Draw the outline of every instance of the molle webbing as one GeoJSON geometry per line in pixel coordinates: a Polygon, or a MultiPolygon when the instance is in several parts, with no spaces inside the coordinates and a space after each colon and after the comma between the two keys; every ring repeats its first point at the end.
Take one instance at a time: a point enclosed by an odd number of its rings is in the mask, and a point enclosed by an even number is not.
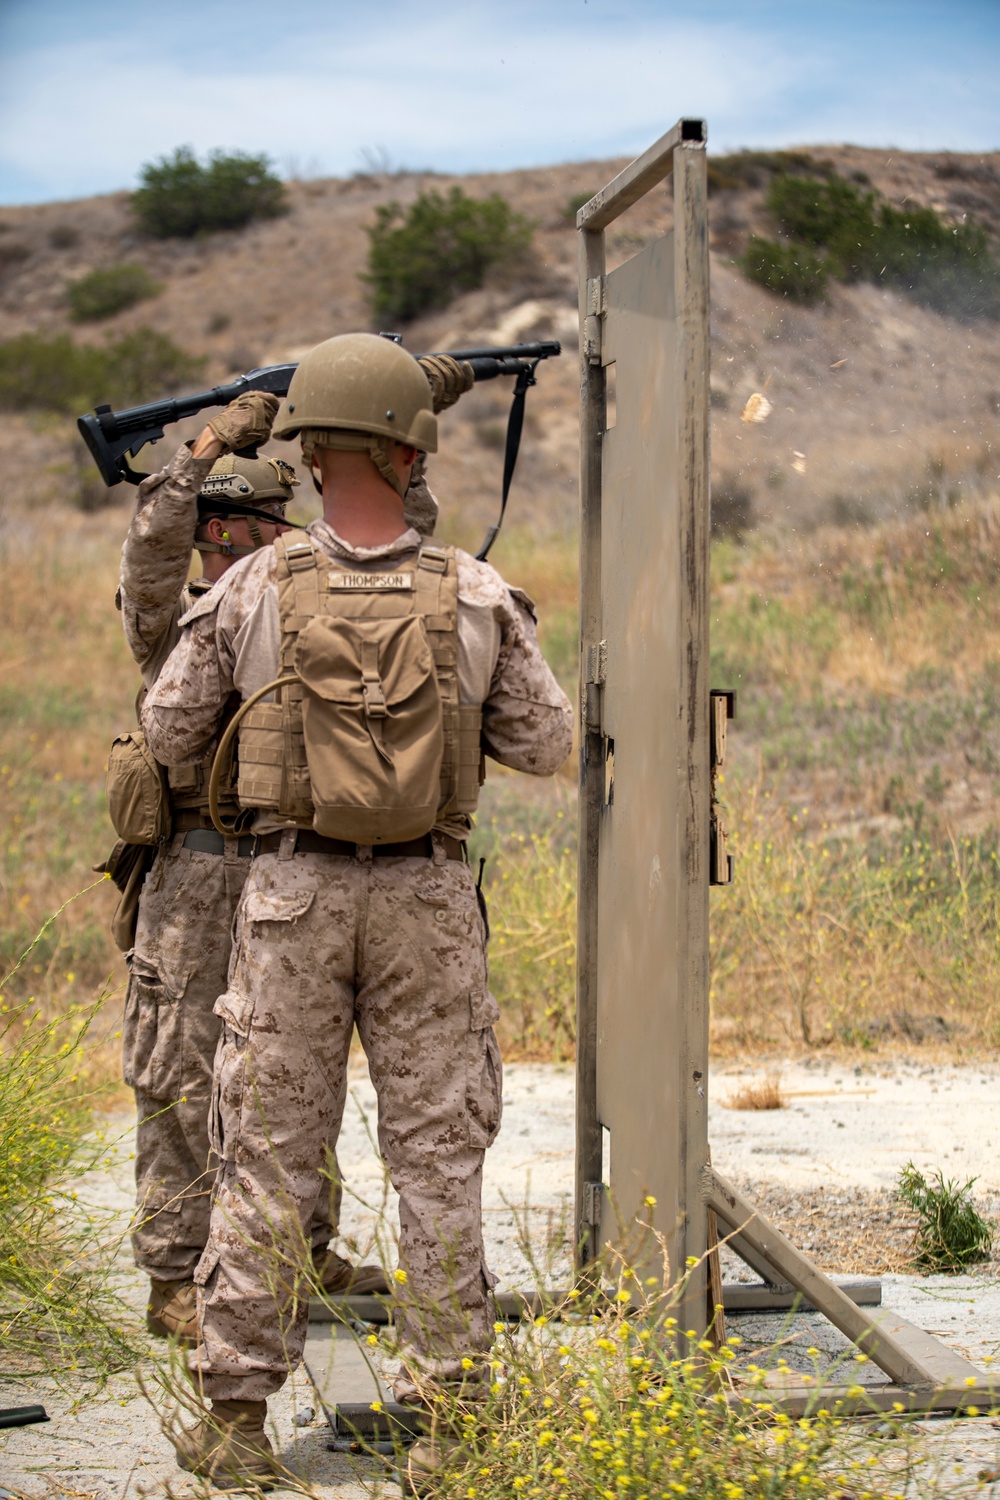
{"type": "MultiPolygon", "coordinates": [[[[453,828],[475,811],[482,778],[481,707],[460,704],[457,667],[458,623],[457,565],[453,549],[425,545],[412,562],[354,569],[317,551],[309,536],[290,532],[276,541],[278,602],[281,625],[279,676],[293,675],[297,637],[314,617],[394,618],[414,614],[422,616],[433,660],[443,719],[444,742],[437,821],[453,828]]],[[[280,702],[260,703],[247,712],[239,732],[239,804],[267,810],[306,826],[312,826],[313,808],[303,727],[303,684],[297,681],[279,689],[280,702]]]]}
{"type": "MultiPolygon", "coordinates": [[[[198,813],[205,827],[211,826],[208,789],[210,767],[199,765],[184,765],[166,768],[171,807],[176,812],[198,813]]],[[[221,788],[221,803],[224,813],[234,819],[239,811],[233,774],[234,768],[230,760],[230,765],[224,770],[221,788]]],[[[232,717],[238,704],[238,698],[234,698],[227,707],[220,725],[220,736],[232,717]]]]}

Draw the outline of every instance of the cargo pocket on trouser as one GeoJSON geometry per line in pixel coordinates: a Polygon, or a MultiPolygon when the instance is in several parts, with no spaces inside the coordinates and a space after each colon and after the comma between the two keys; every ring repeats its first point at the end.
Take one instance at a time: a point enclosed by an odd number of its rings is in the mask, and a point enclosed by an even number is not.
{"type": "Polygon", "coordinates": [[[209,1139],[211,1148],[220,1161],[234,1160],[246,1088],[246,1060],[247,1038],[253,1007],[245,998],[229,990],[215,1002],[214,1011],[223,1023],[215,1054],[209,1117],[209,1139]]]}
{"type": "Polygon", "coordinates": [[[176,1271],[177,1280],[183,1277],[186,1267],[178,1268],[175,1264],[178,1242],[183,1240],[184,1221],[181,1202],[176,1192],[160,1184],[146,1184],[140,1180],[137,1184],[137,1194],[130,1230],[134,1256],[139,1269],[148,1273],[159,1272],[161,1279],[164,1272],[176,1271]]]}
{"type": "Polygon", "coordinates": [[[177,1096],[182,1058],[182,1038],[181,997],[170,990],[153,964],[134,955],[130,959],[122,1032],[123,1046],[123,1079],[128,1086],[161,1100],[172,1100],[177,1096]]]}
{"type": "Polygon", "coordinates": [[[493,1028],[501,1013],[490,991],[486,990],[470,999],[470,1027],[467,1045],[468,1052],[466,1095],[470,1145],[485,1149],[493,1142],[500,1128],[502,1109],[502,1061],[493,1028]]]}

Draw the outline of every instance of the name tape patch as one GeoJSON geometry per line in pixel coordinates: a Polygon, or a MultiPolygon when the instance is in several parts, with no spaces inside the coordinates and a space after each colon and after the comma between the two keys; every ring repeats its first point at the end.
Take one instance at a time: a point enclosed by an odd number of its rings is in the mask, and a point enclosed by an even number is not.
{"type": "Polygon", "coordinates": [[[357,573],[346,573],[330,574],[328,581],[329,591],[362,591],[387,592],[408,591],[413,589],[413,572],[398,572],[377,574],[357,573]]]}

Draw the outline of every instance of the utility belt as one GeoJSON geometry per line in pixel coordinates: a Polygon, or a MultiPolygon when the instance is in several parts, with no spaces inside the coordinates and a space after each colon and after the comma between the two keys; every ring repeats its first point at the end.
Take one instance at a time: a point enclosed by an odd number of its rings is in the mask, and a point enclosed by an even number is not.
{"type": "Polygon", "coordinates": [[[372,859],[397,858],[434,858],[436,840],[448,860],[468,862],[465,842],[446,834],[428,835],[406,841],[373,845],[360,845],[349,841],[322,836],[309,829],[286,829],[252,837],[254,855],[274,853],[287,849],[289,853],[312,853],[357,859],[361,850],[366,857],[369,850],[372,859]]]}
{"type": "Polygon", "coordinates": [[[214,829],[199,826],[194,828],[185,835],[181,847],[197,852],[223,857],[229,847],[234,847],[238,858],[251,858],[255,851],[255,839],[253,835],[243,835],[236,838],[225,838],[214,829]]]}

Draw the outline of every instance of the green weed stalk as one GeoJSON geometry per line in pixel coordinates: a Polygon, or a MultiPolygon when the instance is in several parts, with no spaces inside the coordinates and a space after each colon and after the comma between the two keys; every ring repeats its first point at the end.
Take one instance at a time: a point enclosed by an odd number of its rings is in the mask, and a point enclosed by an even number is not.
{"type": "Polygon", "coordinates": [[[993,1243],[993,1229],[976,1208],[971,1192],[976,1177],[960,1184],[954,1179],[945,1180],[940,1168],[928,1178],[911,1161],[902,1169],[897,1187],[898,1197],[919,1216],[914,1236],[913,1259],[916,1266],[922,1269],[941,1272],[959,1272],[969,1266],[989,1259],[993,1243]]]}
{"type": "Polygon", "coordinates": [[[107,1143],[102,1132],[94,1129],[94,1108],[100,1091],[86,1079],[90,1029],[106,998],[103,993],[89,1005],[72,1003],[63,1014],[45,1018],[33,997],[13,1005],[4,1000],[4,989],[57,918],[55,914],[0,983],[0,1337],[6,1374],[58,1373],[85,1367],[102,1376],[132,1363],[137,1356],[126,1330],[124,1311],[109,1281],[110,1261],[122,1234],[111,1229],[108,1216],[87,1209],[80,1200],[78,1185],[88,1172],[107,1161],[107,1143]]]}

